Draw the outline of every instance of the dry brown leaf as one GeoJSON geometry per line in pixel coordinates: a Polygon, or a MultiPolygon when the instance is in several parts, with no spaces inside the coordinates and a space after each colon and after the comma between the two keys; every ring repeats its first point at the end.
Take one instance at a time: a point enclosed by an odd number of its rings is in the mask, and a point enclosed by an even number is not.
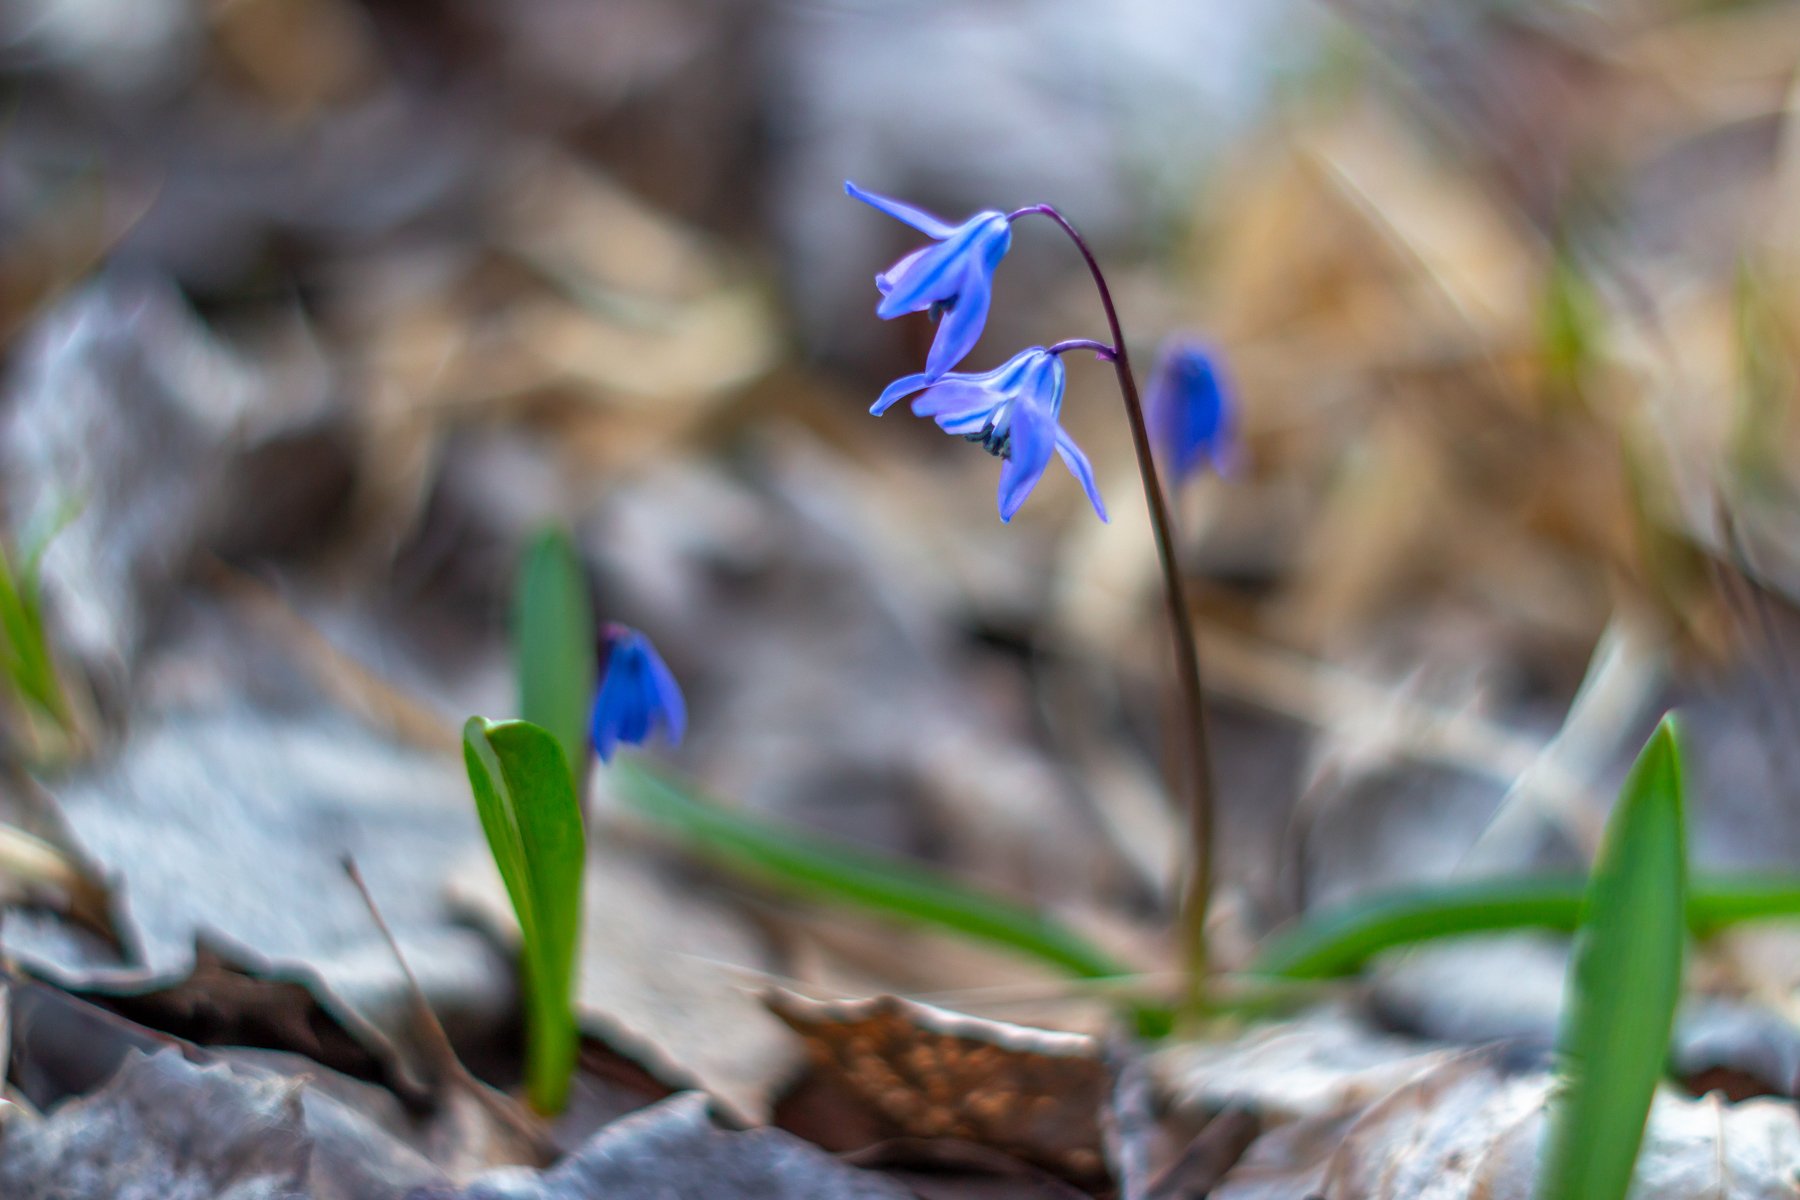
{"type": "MultiPolygon", "coordinates": [[[[1304,1195],[1336,1200],[1530,1200],[1554,1079],[1544,1072],[1507,1072],[1494,1052],[1475,1052],[1441,1062],[1355,1115],[1328,1114],[1297,1123],[1256,1144],[1213,1194],[1216,1200],[1289,1200],[1304,1195]]],[[[1633,1200],[1689,1200],[1703,1196],[1729,1196],[1737,1200],[1785,1200],[1793,1195],[1795,1162],[1800,1162],[1800,1121],[1791,1104],[1764,1100],[1728,1105],[1714,1095],[1696,1099],[1666,1091],[1655,1099],[1632,1193],[1633,1200]]]]}
{"type": "Polygon", "coordinates": [[[766,996],[769,1007],[804,1038],[812,1067],[842,1087],[887,1126],[890,1136],[959,1139],[998,1149],[1077,1181],[1092,1183],[1104,1178],[1101,1115],[1111,1093],[1111,1073],[1094,1038],[975,1018],[891,996],[861,1001],[820,1002],[780,991],[766,996]]]}
{"type": "MultiPolygon", "coordinates": [[[[1495,196],[1483,193],[1479,181],[1450,171],[1424,154],[1423,148],[1385,124],[1385,115],[1365,110],[1329,131],[1314,150],[1329,182],[1365,216],[1398,257],[1399,265],[1455,316],[1454,323],[1433,322],[1440,336],[1454,331],[1468,337],[1478,355],[1534,333],[1537,298],[1536,261],[1542,249],[1530,231],[1522,228],[1495,196]]],[[[1434,306],[1423,298],[1414,313],[1429,314],[1434,306]]]]}
{"type": "Polygon", "coordinates": [[[1253,1030],[1240,1039],[1221,1042],[1172,1042],[1151,1056],[1151,1070],[1175,1108],[1195,1115],[1244,1106],[1274,1124],[1335,1115],[1358,1109],[1395,1089],[1430,1066],[1443,1061],[1449,1052],[1445,1046],[1382,1034],[1338,1008],[1328,1007],[1314,1010],[1294,1020],[1253,1030]]]}
{"type": "MultiPolygon", "coordinates": [[[[480,935],[453,921],[437,892],[445,863],[481,844],[465,783],[445,760],[384,741],[336,713],[198,706],[140,717],[124,750],[108,761],[57,779],[50,788],[75,850],[113,883],[116,925],[130,958],[32,910],[11,913],[4,929],[7,952],[39,975],[80,988],[149,991],[188,979],[202,945],[228,946],[241,973],[300,982],[364,1048],[384,1060],[407,1057],[412,1026],[400,973],[339,866],[343,853],[357,854],[436,1009],[453,1021],[494,1022],[506,1007],[505,962],[480,935]]],[[[243,667],[256,657],[240,641],[227,648],[243,667]]]]}
{"type": "Polygon", "coordinates": [[[433,1194],[443,1200],[676,1200],[798,1200],[830,1197],[834,1200],[910,1200],[912,1192],[879,1172],[858,1169],[784,1131],[770,1128],[734,1129],[718,1121],[705,1095],[692,1092],[678,1094],[608,1125],[543,1174],[520,1170],[499,1171],[474,1182],[467,1191],[433,1194]]]}
{"type": "Polygon", "coordinates": [[[212,31],[223,61],[275,108],[294,118],[314,117],[321,106],[346,100],[375,86],[378,54],[371,26],[359,9],[338,0],[210,0],[212,31]]]}
{"type": "Polygon", "coordinates": [[[556,300],[522,304],[512,318],[514,343],[540,375],[535,384],[541,387],[566,386],[630,408],[637,419],[668,423],[674,418],[694,421],[772,366],[774,345],[767,312],[755,293],[741,287],[707,296],[649,320],[602,320],[592,312],[556,300]]]}

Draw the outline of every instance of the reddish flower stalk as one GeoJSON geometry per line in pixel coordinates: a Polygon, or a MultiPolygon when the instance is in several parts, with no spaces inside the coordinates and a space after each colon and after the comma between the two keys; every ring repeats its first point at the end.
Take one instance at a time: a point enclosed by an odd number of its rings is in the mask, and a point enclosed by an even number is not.
{"type": "Polygon", "coordinates": [[[1008,214],[1008,220],[1039,213],[1056,223],[1072,240],[1090,271],[1109,325],[1111,346],[1085,346],[1112,363],[1129,423],[1163,579],[1163,597],[1175,653],[1175,664],[1181,699],[1183,725],[1190,735],[1180,740],[1188,752],[1185,766],[1190,859],[1179,905],[1182,945],[1188,972],[1189,1000],[1197,998],[1208,969],[1206,923],[1213,878],[1214,796],[1210,747],[1205,724],[1200,660],[1185,579],[1179,567],[1169,507],[1155,461],[1150,435],[1117,309],[1105,277],[1088,243],[1070,221],[1050,204],[1028,206],[1008,214]]]}

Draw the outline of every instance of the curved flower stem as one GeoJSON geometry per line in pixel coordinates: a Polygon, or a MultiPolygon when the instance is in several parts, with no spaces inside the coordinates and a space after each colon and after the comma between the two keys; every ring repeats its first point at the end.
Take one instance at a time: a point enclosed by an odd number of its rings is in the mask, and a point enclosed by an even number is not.
{"type": "Polygon", "coordinates": [[[1114,362],[1117,352],[1112,345],[1092,339],[1083,339],[1070,339],[1058,342],[1046,348],[1049,354],[1058,355],[1072,351],[1087,350],[1092,351],[1100,361],[1114,362]]]}
{"type": "Polygon", "coordinates": [[[1178,565],[1171,516],[1155,462],[1144,413],[1117,310],[1108,285],[1091,248],[1074,226],[1053,206],[1041,203],[1009,213],[1009,220],[1036,213],[1050,218],[1069,236],[1087,264],[1108,321],[1112,344],[1103,348],[1083,340],[1058,345],[1070,348],[1091,348],[1113,364],[1130,426],[1163,578],[1164,600],[1173,640],[1184,722],[1192,737],[1183,740],[1188,749],[1189,823],[1191,860],[1180,906],[1180,925],[1190,1001],[1198,1000],[1208,968],[1206,921],[1213,876],[1213,794],[1211,754],[1204,720],[1200,661],[1184,579],[1178,565]]]}

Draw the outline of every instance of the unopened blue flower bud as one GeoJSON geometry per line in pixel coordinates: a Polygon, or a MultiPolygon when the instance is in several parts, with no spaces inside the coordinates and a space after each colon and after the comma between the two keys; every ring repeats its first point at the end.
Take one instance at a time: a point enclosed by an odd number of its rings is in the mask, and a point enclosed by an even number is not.
{"type": "Polygon", "coordinates": [[[1235,456],[1236,421],[1233,402],[1215,358],[1196,342],[1178,341],[1165,345],[1148,389],[1147,420],[1156,453],[1173,488],[1208,465],[1228,470],[1235,456]]]}
{"type": "Polygon", "coordinates": [[[616,623],[605,628],[606,660],[592,711],[589,733],[595,750],[602,761],[609,761],[619,743],[642,745],[659,724],[669,744],[679,744],[685,731],[686,713],[683,695],[672,674],[643,633],[616,623]]]}

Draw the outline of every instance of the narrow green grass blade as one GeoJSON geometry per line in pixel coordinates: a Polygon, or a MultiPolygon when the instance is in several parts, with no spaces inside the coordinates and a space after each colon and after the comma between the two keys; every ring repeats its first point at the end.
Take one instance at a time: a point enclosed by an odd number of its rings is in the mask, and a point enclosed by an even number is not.
{"type": "Polygon", "coordinates": [[[1599,344],[1604,327],[1597,299],[1568,245],[1559,245],[1550,272],[1539,315],[1540,347],[1548,383],[1566,393],[1577,390],[1601,349],[1599,344]]]}
{"type": "Polygon", "coordinates": [[[1586,883],[1579,876],[1505,879],[1425,885],[1379,893],[1310,916],[1290,930],[1271,937],[1260,950],[1248,973],[1299,979],[1323,979],[1353,974],[1381,951],[1432,940],[1475,933],[1530,928],[1569,932],[1577,927],[1586,883]]]}
{"type": "Polygon", "coordinates": [[[1745,873],[1732,875],[1705,875],[1695,877],[1690,883],[1688,899],[1688,919],[1690,930],[1696,937],[1706,937],[1732,925],[1754,920],[1800,917],[1800,875],[1767,873],[1745,873]]]}
{"type": "Polygon", "coordinates": [[[1686,934],[1686,847],[1680,757],[1673,718],[1664,719],[1630,773],[1606,832],[1588,889],[1568,984],[1558,1052],[1566,1082],[1552,1105],[1546,1151],[1537,1193],[1539,1200],[1623,1200],[1629,1187],[1656,1086],[1663,1075],[1681,986],[1686,934]]]}
{"type": "Polygon", "coordinates": [[[549,732],[525,721],[490,722],[476,716],[464,726],[465,760],[480,820],[520,924],[527,1013],[527,1084],[531,1102],[541,1112],[554,1115],[566,1105],[577,1049],[572,997],[578,951],[585,841],[579,805],[564,750],[549,732]]]}
{"type": "MultiPolygon", "coordinates": [[[[1245,973],[1298,980],[1336,978],[1356,973],[1382,952],[1426,942],[1478,933],[1526,929],[1571,933],[1578,927],[1587,880],[1573,876],[1544,876],[1426,885],[1377,893],[1310,915],[1291,929],[1268,938],[1245,973]]],[[[1800,876],[1772,872],[1693,876],[1688,892],[1687,923],[1693,936],[1704,938],[1735,924],[1756,920],[1800,918],[1800,876]]]]}
{"type": "Polygon", "coordinates": [[[1130,975],[1131,971],[1067,927],[1026,907],[963,886],[933,871],[728,809],[697,798],[673,780],[623,756],[612,765],[609,777],[629,807],[726,867],[804,895],[851,904],[902,921],[929,926],[1011,949],[1082,978],[1106,978],[1130,975]]]}
{"type": "Polygon", "coordinates": [[[23,691],[21,680],[22,666],[30,644],[29,634],[30,629],[25,598],[6,553],[4,546],[0,546],[0,665],[13,685],[23,691]]]}
{"type": "Polygon", "coordinates": [[[42,619],[36,573],[37,554],[30,555],[16,572],[0,546],[0,670],[17,693],[63,725],[68,725],[68,711],[54,665],[42,619]]]}
{"type": "Polygon", "coordinates": [[[595,626],[585,574],[568,533],[552,526],[538,533],[528,549],[517,580],[513,619],[520,716],[552,733],[564,750],[574,779],[581,780],[587,756],[587,720],[596,680],[595,626]]]}

